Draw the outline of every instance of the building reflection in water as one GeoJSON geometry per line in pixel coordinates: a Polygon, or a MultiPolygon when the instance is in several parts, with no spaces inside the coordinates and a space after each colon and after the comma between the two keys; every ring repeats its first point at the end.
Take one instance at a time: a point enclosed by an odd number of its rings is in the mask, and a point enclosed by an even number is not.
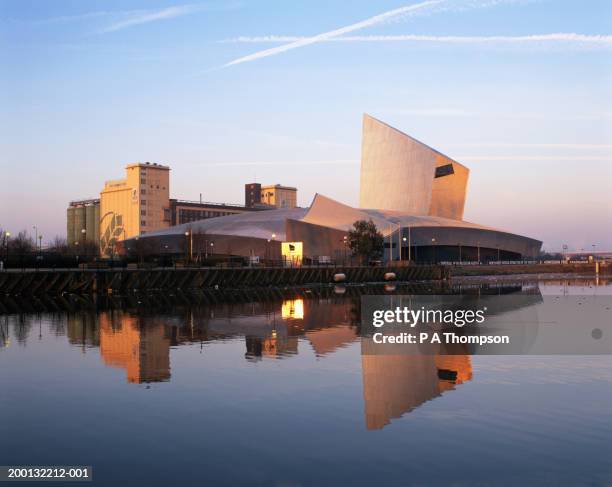
{"type": "Polygon", "coordinates": [[[164,381],[170,379],[170,339],[166,332],[166,328],[162,321],[154,322],[147,322],[146,326],[141,324],[137,317],[126,315],[109,312],[104,312],[99,315],[100,330],[99,339],[101,357],[106,365],[125,369],[128,383],[137,383],[164,381]]]}
{"type": "Polygon", "coordinates": [[[362,370],[365,417],[366,427],[373,430],[382,428],[394,419],[399,418],[408,412],[465,382],[472,379],[471,359],[469,355],[450,355],[390,354],[377,348],[385,345],[377,345],[372,340],[362,338],[362,370]]]}
{"type": "MultiPolygon", "coordinates": [[[[205,343],[233,338],[244,339],[246,359],[251,362],[272,358],[287,358],[295,355],[300,351],[324,357],[360,339],[360,298],[362,291],[337,293],[333,291],[315,296],[306,291],[299,297],[240,302],[190,303],[175,305],[160,312],[140,306],[120,306],[124,311],[106,310],[95,313],[66,313],[64,320],[55,320],[54,330],[57,335],[66,334],[71,343],[84,349],[99,347],[101,357],[105,365],[124,369],[129,383],[169,381],[171,377],[170,349],[184,344],[205,343]]],[[[455,349],[447,355],[428,355],[390,351],[380,353],[370,338],[361,338],[361,355],[365,424],[367,429],[381,429],[395,419],[472,379],[471,359],[464,349],[455,349]]],[[[24,330],[29,326],[22,314],[14,327],[24,330]]],[[[507,293],[526,292],[526,287],[514,285],[507,293]]],[[[529,289],[528,293],[541,300],[537,286],[529,289]]],[[[8,324],[2,330],[3,341],[8,342],[8,324]]]]}

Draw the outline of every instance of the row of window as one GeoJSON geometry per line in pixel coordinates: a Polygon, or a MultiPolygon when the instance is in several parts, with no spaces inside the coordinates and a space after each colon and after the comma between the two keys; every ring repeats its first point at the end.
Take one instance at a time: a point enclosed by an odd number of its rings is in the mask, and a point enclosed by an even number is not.
{"type": "Polygon", "coordinates": [[[178,216],[179,224],[209,218],[231,215],[237,213],[230,211],[206,210],[191,210],[179,209],[178,216]]]}

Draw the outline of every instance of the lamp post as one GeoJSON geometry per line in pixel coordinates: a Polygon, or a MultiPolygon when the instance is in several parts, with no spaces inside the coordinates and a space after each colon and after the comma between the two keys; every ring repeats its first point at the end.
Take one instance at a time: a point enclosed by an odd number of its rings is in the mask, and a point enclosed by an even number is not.
{"type": "Polygon", "coordinates": [[[5,234],[6,256],[6,261],[7,267],[8,269],[9,251],[9,241],[11,234],[9,231],[6,231],[5,234]]]}
{"type": "Polygon", "coordinates": [[[412,243],[411,238],[411,226],[408,226],[408,261],[410,264],[412,259],[411,252],[412,243]]]}
{"type": "Polygon", "coordinates": [[[435,265],[436,261],[436,240],[437,239],[433,238],[430,240],[432,241],[433,253],[433,262],[435,265]]]}
{"type": "Polygon", "coordinates": [[[36,246],[38,239],[38,232],[37,225],[35,225],[31,228],[33,228],[35,232],[35,237],[34,242],[35,246],[36,246]]]}
{"type": "Polygon", "coordinates": [[[191,262],[192,258],[192,232],[188,231],[185,232],[185,233],[187,249],[186,253],[186,257],[188,260],[188,262],[191,262]]]}
{"type": "Polygon", "coordinates": [[[86,246],[86,230],[85,228],[81,229],[81,230],[82,250],[85,254],[85,257],[87,257],[86,246]]]}
{"type": "Polygon", "coordinates": [[[407,241],[407,239],[406,237],[402,237],[402,246],[400,250],[400,260],[403,260],[403,249],[404,245],[407,241]]]}
{"type": "Polygon", "coordinates": [[[462,262],[462,249],[460,241],[458,244],[459,248],[459,264],[463,263],[462,262]]]}
{"type": "Polygon", "coordinates": [[[480,244],[478,240],[477,245],[477,261],[479,265],[480,263],[480,244]]]}
{"type": "Polygon", "coordinates": [[[344,254],[343,265],[345,266],[347,265],[346,260],[347,262],[347,253],[348,237],[346,234],[343,238],[344,254]]]}

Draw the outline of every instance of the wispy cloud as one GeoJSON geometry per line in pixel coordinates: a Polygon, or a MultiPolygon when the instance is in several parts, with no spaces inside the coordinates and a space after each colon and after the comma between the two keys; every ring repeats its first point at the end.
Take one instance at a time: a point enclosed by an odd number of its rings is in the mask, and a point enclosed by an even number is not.
{"type": "Polygon", "coordinates": [[[612,114],[605,112],[579,113],[563,112],[552,112],[544,110],[540,112],[502,111],[482,111],[453,107],[443,107],[392,108],[384,112],[390,114],[406,115],[418,117],[438,117],[447,118],[451,117],[466,118],[489,118],[513,120],[535,120],[576,121],[607,120],[612,118],[612,114]]]}
{"type": "MultiPolygon", "coordinates": [[[[574,33],[552,33],[548,34],[536,34],[520,36],[447,36],[425,35],[380,35],[358,36],[342,36],[325,39],[319,42],[403,42],[426,43],[463,44],[521,44],[544,43],[558,43],[578,45],[588,45],[612,47],[612,35],[589,35],[574,33]]],[[[241,36],[220,41],[226,43],[272,43],[297,42],[308,39],[310,37],[270,35],[266,36],[241,36]]]]}
{"type": "Polygon", "coordinates": [[[594,156],[590,155],[564,156],[532,155],[501,156],[497,155],[460,155],[455,157],[455,159],[463,161],[546,161],[552,161],[591,162],[612,162],[612,156],[594,156]]]}
{"type": "Polygon", "coordinates": [[[237,1],[231,1],[227,0],[222,3],[206,3],[186,4],[158,9],[109,10],[102,10],[63,15],[59,16],[35,19],[20,19],[10,18],[1,20],[20,24],[39,25],[44,25],[48,24],[92,21],[98,19],[102,22],[112,22],[98,31],[104,33],[117,31],[134,26],[175,18],[203,11],[223,11],[238,8],[241,4],[237,1]]]}
{"type": "Polygon", "coordinates": [[[454,147],[475,148],[532,148],[553,149],[576,150],[612,150],[612,144],[571,143],[475,143],[471,144],[458,144],[454,147]]]}
{"type": "Polygon", "coordinates": [[[286,44],[256,52],[233,60],[225,64],[222,68],[253,61],[317,43],[329,41],[339,38],[347,39],[346,34],[384,23],[405,19],[415,16],[447,11],[459,11],[477,8],[491,7],[500,4],[515,3],[519,0],[427,0],[384,12],[356,23],[309,37],[287,38],[286,44]]]}
{"type": "Polygon", "coordinates": [[[256,60],[275,55],[294,49],[321,42],[388,21],[394,17],[410,15],[415,12],[431,10],[442,5],[449,0],[427,0],[422,2],[394,9],[353,24],[313,36],[304,38],[276,47],[264,50],[245,56],[236,59],[225,64],[223,67],[226,67],[256,60]]]}
{"type": "Polygon", "coordinates": [[[196,164],[199,165],[215,167],[238,166],[282,166],[289,167],[319,165],[354,165],[359,163],[359,161],[354,159],[343,159],[339,160],[329,160],[307,161],[294,161],[290,162],[284,161],[264,161],[256,162],[252,161],[222,162],[211,162],[196,164]]]}
{"type": "Polygon", "coordinates": [[[141,11],[131,15],[126,19],[115,22],[103,29],[102,32],[113,32],[137,25],[140,25],[152,22],[174,18],[190,14],[204,9],[205,5],[199,5],[190,4],[186,5],[175,6],[153,11],[141,11]]]}

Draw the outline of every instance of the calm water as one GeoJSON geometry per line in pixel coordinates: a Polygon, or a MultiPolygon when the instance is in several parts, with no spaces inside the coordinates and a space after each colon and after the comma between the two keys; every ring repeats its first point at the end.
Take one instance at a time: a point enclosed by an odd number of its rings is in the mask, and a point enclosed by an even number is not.
{"type": "MultiPolygon", "coordinates": [[[[416,292],[411,289],[380,287],[179,296],[155,296],[94,302],[73,298],[51,301],[0,301],[6,313],[0,316],[0,464],[39,465],[74,464],[93,465],[94,485],[281,485],[530,485],[612,485],[612,358],[608,356],[371,356],[362,353],[358,321],[360,293],[416,292]]],[[[507,282],[502,286],[485,286],[482,292],[522,292],[550,294],[612,294],[610,282],[556,280],[545,282],[507,282]]],[[[471,279],[462,285],[462,293],[478,287],[471,279]]],[[[435,292],[423,285],[417,292],[435,292]]]]}

